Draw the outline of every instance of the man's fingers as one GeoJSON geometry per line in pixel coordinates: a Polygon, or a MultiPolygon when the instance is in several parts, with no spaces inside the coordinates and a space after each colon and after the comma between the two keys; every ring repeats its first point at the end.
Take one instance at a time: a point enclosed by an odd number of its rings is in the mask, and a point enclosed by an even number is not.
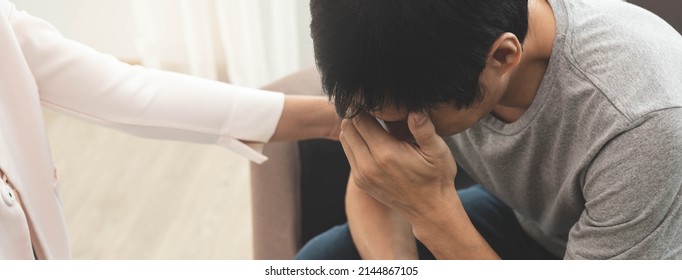
{"type": "Polygon", "coordinates": [[[339,140],[346,155],[350,165],[352,169],[355,169],[357,165],[353,151],[351,147],[349,146],[348,141],[343,132],[341,132],[339,136],[339,140]]]}
{"type": "Polygon", "coordinates": [[[420,148],[420,150],[428,155],[435,156],[442,148],[443,141],[441,137],[436,134],[435,127],[432,122],[429,115],[421,112],[417,113],[411,113],[408,117],[408,126],[410,131],[414,137],[417,144],[420,148]]]}
{"type": "Polygon", "coordinates": [[[342,133],[343,133],[349,148],[352,149],[354,155],[357,160],[366,156],[370,156],[370,150],[366,142],[360,134],[351,120],[345,119],[342,124],[342,133]]]}
{"type": "Polygon", "coordinates": [[[396,141],[379,123],[375,118],[366,113],[363,112],[354,117],[352,121],[357,131],[367,144],[368,150],[372,150],[374,146],[378,145],[382,145],[390,141],[396,141]]]}

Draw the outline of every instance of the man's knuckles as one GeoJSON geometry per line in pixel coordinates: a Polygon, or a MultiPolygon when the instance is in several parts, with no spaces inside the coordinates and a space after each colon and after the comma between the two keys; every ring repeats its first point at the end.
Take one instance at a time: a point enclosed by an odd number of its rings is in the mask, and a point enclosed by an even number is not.
{"type": "Polygon", "coordinates": [[[389,167],[394,166],[400,163],[400,156],[396,152],[389,149],[381,148],[383,149],[378,149],[374,151],[373,152],[374,158],[377,164],[382,167],[389,167]]]}
{"type": "Polygon", "coordinates": [[[386,176],[380,167],[371,164],[369,165],[365,165],[361,168],[357,168],[353,170],[353,175],[355,182],[361,189],[365,189],[370,186],[376,185],[380,183],[379,181],[386,176]]]}

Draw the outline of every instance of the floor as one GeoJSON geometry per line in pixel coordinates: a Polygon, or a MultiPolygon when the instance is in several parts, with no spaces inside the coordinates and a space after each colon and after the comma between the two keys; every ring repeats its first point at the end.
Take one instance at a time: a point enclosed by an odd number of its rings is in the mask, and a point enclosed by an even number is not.
{"type": "Polygon", "coordinates": [[[73,257],[77,259],[252,259],[251,208],[248,169],[248,161],[220,147],[154,140],[142,139],[51,112],[46,110],[46,120],[52,151],[61,181],[61,195],[72,245],[73,257]]]}

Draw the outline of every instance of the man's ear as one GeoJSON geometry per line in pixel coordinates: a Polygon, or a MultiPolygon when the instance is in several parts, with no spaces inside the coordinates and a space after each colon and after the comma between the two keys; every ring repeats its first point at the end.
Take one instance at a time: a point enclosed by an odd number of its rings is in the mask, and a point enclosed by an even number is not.
{"type": "Polygon", "coordinates": [[[495,68],[500,75],[504,74],[519,64],[523,51],[520,42],[516,36],[512,33],[507,32],[502,34],[494,43],[489,53],[487,59],[488,63],[487,67],[495,68]]]}

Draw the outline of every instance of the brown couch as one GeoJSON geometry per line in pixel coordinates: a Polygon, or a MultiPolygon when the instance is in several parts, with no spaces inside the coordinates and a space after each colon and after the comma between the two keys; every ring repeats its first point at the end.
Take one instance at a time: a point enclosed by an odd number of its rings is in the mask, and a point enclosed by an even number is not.
{"type": "MultiPolygon", "coordinates": [[[[251,173],[254,243],[254,258],[259,259],[290,259],[307,240],[334,225],[345,222],[344,206],[343,201],[348,174],[350,169],[339,143],[334,141],[322,140],[265,144],[263,153],[270,159],[262,165],[251,164],[251,173]]],[[[317,69],[311,68],[292,74],[263,88],[271,90],[306,95],[323,95],[317,69]]]]}
{"type": "MultiPolygon", "coordinates": [[[[343,201],[349,168],[341,148],[337,142],[321,140],[266,144],[263,152],[271,159],[262,165],[251,165],[254,244],[254,258],[259,259],[290,259],[306,241],[334,225],[345,222],[345,214],[343,201]]],[[[266,89],[306,95],[322,95],[319,77],[315,69],[311,68],[294,74],[268,85],[266,89]]],[[[678,31],[682,30],[682,0],[633,0],[632,2],[657,13],[674,26],[678,31]]],[[[465,174],[459,173],[456,186],[464,186],[472,183],[465,174]]]]}

